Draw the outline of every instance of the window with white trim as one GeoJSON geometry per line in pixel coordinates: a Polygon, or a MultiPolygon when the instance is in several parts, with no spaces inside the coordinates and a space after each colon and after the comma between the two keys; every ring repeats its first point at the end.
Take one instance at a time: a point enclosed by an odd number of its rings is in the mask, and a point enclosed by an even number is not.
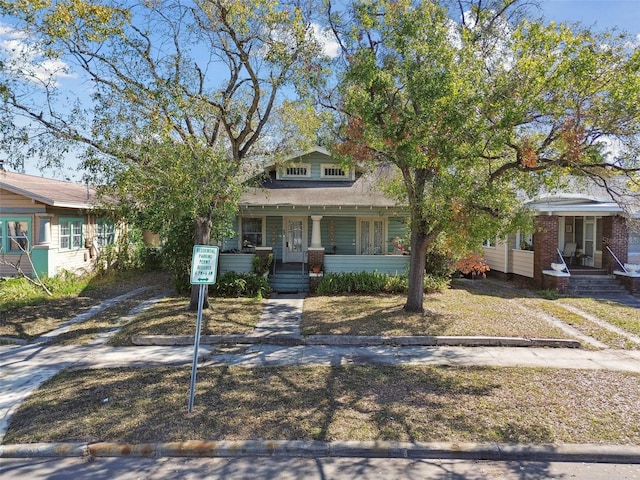
{"type": "Polygon", "coordinates": [[[242,217],[241,222],[242,223],[241,228],[242,236],[241,234],[242,248],[250,248],[258,246],[263,246],[263,240],[265,237],[265,230],[264,232],[265,224],[264,217],[242,217]]]}
{"type": "Polygon", "coordinates": [[[533,233],[518,231],[516,235],[515,249],[520,250],[533,250],[533,233]]]}
{"type": "Polygon", "coordinates": [[[378,255],[383,254],[386,250],[385,246],[386,232],[386,221],[382,218],[370,217],[372,218],[362,218],[358,219],[357,228],[357,254],[362,255],[378,255]]]}
{"type": "Polygon", "coordinates": [[[489,239],[485,239],[483,243],[483,247],[494,248],[496,247],[497,241],[496,243],[496,238],[487,238],[489,239]]]}
{"type": "Polygon", "coordinates": [[[115,242],[115,224],[109,220],[99,219],[96,225],[96,242],[100,247],[116,243],[115,242]]]}
{"type": "Polygon", "coordinates": [[[286,167],[285,174],[288,177],[306,177],[310,176],[310,174],[309,167],[305,166],[289,166],[291,167],[286,167]]]}
{"type": "Polygon", "coordinates": [[[21,253],[28,250],[30,246],[30,240],[29,233],[31,229],[31,219],[24,217],[17,217],[15,218],[3,218],[0,222],[0,246],[6,253],[21,253]]]}
{"type": "Polygon", "coordinates": [[[61,218],[59,222],[59,227],[60,231],[59,235],[60,241],[60,249],[67,250],[75,250],[83,248],[83,228],[84,220],[77,218],[61,218]]]}
{"type": "Polygon", "coordinates": [[[344,179],[349,177],[349,171],[336,164],[321,164],[321,178],[337,178],[344,179]]]}

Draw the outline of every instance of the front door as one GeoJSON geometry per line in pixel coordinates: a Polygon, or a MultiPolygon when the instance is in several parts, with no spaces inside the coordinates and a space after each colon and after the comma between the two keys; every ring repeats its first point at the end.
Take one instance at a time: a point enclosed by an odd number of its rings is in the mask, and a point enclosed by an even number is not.
{"type": "Polygon", "coordinates": [[[286,233],[284,241],[285,240],[283,260],[285,263],[290,262],[297,262],[301,263],[305,261],[304,254],[307,248],[306,221],[306,217],[288,217],[284,219],[285,224],[284,229],[286,233]]]}

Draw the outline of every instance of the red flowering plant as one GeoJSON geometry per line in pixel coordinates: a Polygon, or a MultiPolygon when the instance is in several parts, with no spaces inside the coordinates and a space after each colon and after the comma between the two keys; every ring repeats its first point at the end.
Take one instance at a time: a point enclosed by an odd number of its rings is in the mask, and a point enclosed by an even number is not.
{"type": "Polygon", "coordinates": [[[474,279],[479,276],[486,278],[486,272],[490,270],[490,268],[486,263],[484,259],[480,254],[473,253],[462,258],[455,263],[455,268],[464,275],[470,275],[474,279]]]}
{"type": "Polygon", "coordinates": [[[392,242],[392,246],[393,244],[395,250],[399,251],[400,254],[406,254],[407,250],[405,246],[403,245],[404,241],[398,237],[395,237],[393,241],[392,242]]]}

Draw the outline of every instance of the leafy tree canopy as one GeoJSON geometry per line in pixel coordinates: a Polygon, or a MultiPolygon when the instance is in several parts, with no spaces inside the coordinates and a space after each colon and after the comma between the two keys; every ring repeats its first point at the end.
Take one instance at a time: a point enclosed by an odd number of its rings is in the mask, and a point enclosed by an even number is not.
{"type": "Polygon", "coordinates": [[[335,151],[354,161],[394,165],[399,175],[390,190],[409,206],[411,217],[411,240],[412,256],[407,310],[422,311],[422,283],[425,253],[438,238],[445,236],[450,244],[472,249],[480,246],[482,239],[512,231],[526,220],[523,201],[543,189],[561,188],[568,175],[587,177],[618,198],[638,187],[640,115],[640,53],[624,35],[598,34],[560,24],[542,24],[518,13],[519,0],[456,2],[458,9],[433,1],[369,0],[352,2],[338,15],[329,4],[328,12],[343,54],[336,88],[323,98],[326,105],[338,112],[342,121],[335,151]]]}
{"type": "Polygon", "coordinates": [[[304,77],[306,85],[311,80],[308,65],[317,62],[321,51],[310,23],[310,5],[295,0],[278,3],[265,0],[211,0],[105,1],[67,0],[61,1],[25,0],[11,7],[3,3],[2,8],[24,32],[29,32],[32,48],[1,70],[7,120],[3,139],[7,149],[42,138],[41,151],[49,151],[56,141],[63,151],[76,142],[87,147],[83,164],[114,198],[122,199],[125,210],[137,209],[147,225],[164,232],[170,225],[183,230],[185,218],[194,222],[194,233],[186,237],[199,244],[208,244],[210,236],[223,233],[234,215],[246,162],[275,151],[298,148],[307,141],[309,109],[304,102],[286,101],[304,77]],[[40,64],[51,62],[76,76],[77,92],[62,90],[58,75],[34,74],[34,48],[40,64]],[[268,124],[270,117],[288,120],[278,130],[268,124]]]}

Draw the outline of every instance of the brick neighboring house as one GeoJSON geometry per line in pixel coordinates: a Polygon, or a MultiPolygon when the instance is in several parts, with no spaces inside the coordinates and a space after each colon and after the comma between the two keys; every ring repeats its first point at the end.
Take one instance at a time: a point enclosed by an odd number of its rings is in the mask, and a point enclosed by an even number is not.
{"type": "MultiPolygon", "coordinates": [[[[28,275],[33,275],[33,270],[23,250],[30,250],[36,272],[40,275],[53,276],[63,271],[69,271],[77,274],[94,270],[99,251],[106,245],[115,241],[116,229],[112,222],[91,213],[96,204],[95,191],[90,186],[7,171],[0,167],[0,255],[8,262],[14,264],[19,260],[21,269],[28,275]]],[[[13,276],[17,272],[10,266],[2,264],[0,268],[0,276],[13,276]]]]}
{"type": "Polygon", "coordinates": [[[624,264],[640,264],[640,232],[631,227],[639,212],[629,215],[616,203],[604,195],[590,195],[561,193],[553,196],[543,196],[530,202],[529,207],[536,212],[534,232],[526,233],[520,232],[505,238],[488,241],[484,247],[484,256],[492,271],[516,276],[526,280],[537,288],[567,291],[573,278],[586,275],[615,276],[626,288],[634,293],[640,293],[640,275],[624,271],[624,264]],[[552,263],[560,264],[564,261],[567,267],[564,272],[553,270],[552,263]]]}

